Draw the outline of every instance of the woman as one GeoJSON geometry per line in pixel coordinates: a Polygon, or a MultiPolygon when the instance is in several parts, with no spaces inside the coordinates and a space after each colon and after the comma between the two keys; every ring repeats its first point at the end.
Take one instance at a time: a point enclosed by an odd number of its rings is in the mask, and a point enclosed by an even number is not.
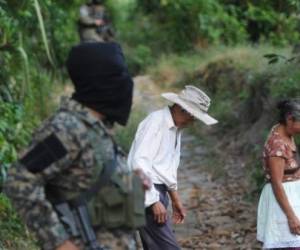
{"type": "Polygon", "coordinates": [[[300,134],[300,99],[293,99],[283,101],[278,104],[279,114],[279,123],[273,127],[268,137],[264,147],[263,155],[265,175],[268,182],[264,187],[261,195],[258,207],[257,230],[257,239],[263,243],[263,249],[300,249],[300,163],[296,145],[294,141],[294,135],[300,134]]]}

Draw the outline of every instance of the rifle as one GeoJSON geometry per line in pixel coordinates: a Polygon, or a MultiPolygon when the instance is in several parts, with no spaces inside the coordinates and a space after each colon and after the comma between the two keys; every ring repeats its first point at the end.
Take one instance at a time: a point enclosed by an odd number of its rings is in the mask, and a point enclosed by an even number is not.
{"type": "Polygon", "coordinates": [[[68,234],[73,237],[79,237],[83,241],[86,250],[104,250],[99,244],[96,239],[96,235],[93,229],[86,204],[84,203],[70,206],[67,202],[54,205],[54,207],[58,215],[60,220],[63,224],[68,234]]]}

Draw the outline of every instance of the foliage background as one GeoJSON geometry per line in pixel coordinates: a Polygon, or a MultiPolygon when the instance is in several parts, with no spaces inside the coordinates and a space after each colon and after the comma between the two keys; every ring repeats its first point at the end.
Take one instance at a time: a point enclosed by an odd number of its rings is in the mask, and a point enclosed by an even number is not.
{"type": "MultiPolygon", "coordinates": [[[[269,53],[278,53],[289,57],[297,55],[300,25],[299,19],[300,1],[296,0],[162,0],[106,0],[105,4],[110,14],[116,30],[116,38],[123,46],[131,73],[136,74],[148,73],[155,76],[156,82],[164,87],[177,87],[189,81],[207,90],[214,98],[213,112],[222,122],[218,134],[238,132],[236,125],[242,121],[243,129],[249,129],[260,120],[262,113],[257,111],[266,109],[265,100],[271,103],[283,97],[295,96],[300,89],[299,59],[287,64],[283,59],[275,65],[269,65],[263,55],[269,53]],[[241,111],[251,107],[253,98],[259,104],[251,119],[241,118],[241,111]]],[[[68,79],[63,65],[70,47],[79,42],[77,31],[78,8],[85,1],[79,0],[0,0],[0,162],[1,166],[0,186],[6,175],[6,170],[17,157],[17,151],[26,145],[34,128],[56,107],[58,97],[68,79]]],[[[30,238],[5,197],[0,195],[0,236],[2,246],[12,249],[26,249],[18,243],[30,238]],[[3,223],[8,217],[10,222],[3,223]]],[[[119,141],[127,148],[139,118],[134,116],[131,120],[129,129],[118,132],[119,141]]],[[[255,141],[248,144],[255,160],[259,151],[255,141]]],[[[254,179],[259,183],[261,178],[255,173],[258,168],[253,170],[254,179]]]]}

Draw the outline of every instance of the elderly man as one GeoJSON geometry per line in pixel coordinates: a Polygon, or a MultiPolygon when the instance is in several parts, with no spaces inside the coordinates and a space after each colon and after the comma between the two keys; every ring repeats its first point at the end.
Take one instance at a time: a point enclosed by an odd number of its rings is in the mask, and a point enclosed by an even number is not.
{"type": "Polygon", "coordinates": [[[139,230],[143,246],[145,250],[174,250],[180,249],[171,228],[169,219],[167,215],[168,200],[168,193],[171,199],[173,211],[172,219],[174,224],[183,223],[186,214],[177,191],[177,169],[179,165],[180,157],[181,133],[181,129],[191,124],[196,118],[202,121],[209,126],[218,122],[207,114],[210,103],[209,97],[199,89],[193,86],[186,86],[184,90],[179,94],[171,93],[162,94],[162,96],[174,104],[170,107],[166,107],[152,113],[141,122],[139,126],[128,157],[128,164],[134,169],[143,169],[145,173],[149,176],[153,184],[151,189],[147,191],[145,196],[146,218],[146,226],[139,230]]]}

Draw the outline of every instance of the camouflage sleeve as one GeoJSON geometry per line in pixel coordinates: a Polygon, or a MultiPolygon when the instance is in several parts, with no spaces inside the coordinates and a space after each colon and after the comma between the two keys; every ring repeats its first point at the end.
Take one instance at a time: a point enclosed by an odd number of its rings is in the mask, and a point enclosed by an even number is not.
{"type": "Polygon", "coordinates": [[[59,127],[51,127],[49,135],[49,128],[44,131],[47,135],[42,139],[30,146],[29,150],[25,154],[15,165],[10,168],[7,180],[4,187],[4,191],[11,200],[14,206],[30,229],[36,234],[39,241],[45,250],[52,250],[63,243],[69,237],[65,231],[63,226],[59,221],[58,217],[51,204],[46,198],[45,191],[45,186],[48,180],[52,179],[71,165],[77,157],[80,149],[79,136],[77,133],[76,127],[72,130],[62,125],[59,127]],[[71,131],[76,131],[76,133],[71,131]]]}

